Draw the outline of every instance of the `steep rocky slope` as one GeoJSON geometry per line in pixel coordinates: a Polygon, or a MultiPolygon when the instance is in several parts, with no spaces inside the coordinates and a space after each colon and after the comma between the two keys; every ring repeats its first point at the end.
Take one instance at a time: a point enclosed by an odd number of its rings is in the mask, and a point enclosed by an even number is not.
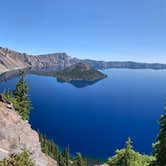
{"type": "Polygon", "coordinates": [[[12,51],[6,48],[0,48],[0,73],[12,70],[16,70],[22,68],[28,67],[29,64],[27,63],[26,59],[26,55],[24,54],[19,53],[14,51],[12,51]]]}
{"type": "Polygon", "coordinates": [[[52,68],[52,67],[58,70],[59,69],[63,69],[77,63],[82,63],[90,65],[93,68],[98,69],[117,68],[122,68],[141,69],[166,69],[166,64],[152,63],[141,63],[126,61],[127,62],[109,61],[111,62],[99,61],[91,60],[87,59],[83,60],[75,58],[73,58],[69,56],[65,53],[57,53],[42,55],[35,56],[24,54],[26,53],[21,53],[5,48],[0,47],[0,74],[5,72],[29,67],[33,69],[52,68]]]}
{"type": "Polygon", "coordinates": [[[8,71],[14,70],[31,67],[31,68],[36,69],[49,68],[54,67],[57,69],[63,69],[70,66],[71,65],[76,63],[80,61],[79,60],[75,58],[73,58],[69,56],[65,53],[58,53],[43,55],[34,56],[25,54],[26,53],[21,53],[1,47],[0,50],[0,73],[2,73],[8,71]]]}
{"type": "Polygon", "coordinates": [[[9,156],[9,154],[14,153],[18,153],[22,152],[22,148],[26,148],[30,153],[30,156],[33,160],[36,166],[55,166],[57,165],[55,161],[41,152],[41,148],[38,135],[36,131],[32,130],[30,124],[27,122],[22,120],[20,116],[16,113],[12,107],[12,105],[10,104],[5,103],[0,100],[0,160],[4,158],[9,156]]]}

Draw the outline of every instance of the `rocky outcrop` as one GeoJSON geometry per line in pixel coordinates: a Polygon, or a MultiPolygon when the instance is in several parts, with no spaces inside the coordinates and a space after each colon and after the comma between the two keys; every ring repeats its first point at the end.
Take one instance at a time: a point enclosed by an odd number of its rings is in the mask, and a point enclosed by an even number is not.
{"type": "Polygon", "coordinates": [[[65,53],[57,53],[42,55],[35,56],[24,54],[26,53],[21,53],[5,48],[0,47],[0,74],[9,71],[25,68],[31,68],[35,70],[40,70],[44,68],[53,68],[57,70],[62,69],[63,69],[77,63],[82,63],[90,65],[93,68],[98,69],[117,68],[122,68],[141,69],[166,69],[166,64],[152,63],[140,63],[127,61],[125,62],[109,61],[111,62],[99,61],[91,60],[87,59],[83,60],[75,58],[73,58],[69,56],[65,53]]]}
{"type": "Polygon", "coordinates": [[[72,65],[79,62],[79,60],[75,58],[73,58],[69,56],[65,53],[55,53],[53,54],[44,55],[34,56],[29,56],[28,58],[31,63],[31,67],[34,68],[40,69],[43,68],[50,68],[55,67],[55,69],[63,69],[72,65]]]}
{"type": "Polygon", "coordinates": [[[0,73],[3,73],[9,71],[16,70],[24,68],[31,68],[35,70],[37,70],[45,68],[54,68],[58,70],[59,69],[63,69],[72,65],[78,62],[79,62],[79,60],[75,58],[73,58],[69,56],[65,53],[58,53],[43,55],[36,56],[28,55],[24,53],[20,53],[15,51],[0,47],[0,73]]]}
{"type": "Polygon", "coordinates": [[[22,54],[18,52],[13,51],[6,48],[0,48],[0,73],[7,72],[5,71],[15,70],[28,67],[29,65],[27,61],[26,60],[26,55],[24,54],[22,54]]]}
{"type": "Polygon", "coordinates": [[[1,99],[0,101],[0,160],[9,156],[9,154],[14,153],[21,153],[23,149],[24,148],[25,148],[29,151],[30,155],[30,156],[33,160],[36,166],[57,166],[56,161],[55,161],[41,152],[41,148],[38,135],[36,131],[32,130],[30,124],[27,122],[22,120],[20,116],[14,110],[11,104],[5,103],[1,99]]]}

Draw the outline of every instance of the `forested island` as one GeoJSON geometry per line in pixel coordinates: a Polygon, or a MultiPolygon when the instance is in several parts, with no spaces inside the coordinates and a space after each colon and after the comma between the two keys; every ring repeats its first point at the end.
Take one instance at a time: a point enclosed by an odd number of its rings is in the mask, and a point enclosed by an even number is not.
{"type": "Polygon", "coordinates": [[[103,79],[107,77],[107,76],[99,71],[92,68],[88,65],[87,64],[79,63],[77,64],[75,64],[69,67],[64,69],[64,70],[57,71],[55,74],[58,81],[70,82],[73,81],[95,81],[103,79]]]}
{"type": "Polygon", "coordinates": [[[81,59],[69,56],[68,54],[64,53],[57,53],[47,54],[35,56],[26,54],[27,53],[22,53],[6,48],[0,47],[0,74],[4,73],[4,72],[28,68],[37,69],[50,68],[63,69],[68,67],[74,64],[81,63],[83,63],[89,65],[94,69],[98,69],[119,68],[142,69],[166,69],[166,64],[156,63],[144,63],[129,61],[99,61],[91,59],[81,59]]]}

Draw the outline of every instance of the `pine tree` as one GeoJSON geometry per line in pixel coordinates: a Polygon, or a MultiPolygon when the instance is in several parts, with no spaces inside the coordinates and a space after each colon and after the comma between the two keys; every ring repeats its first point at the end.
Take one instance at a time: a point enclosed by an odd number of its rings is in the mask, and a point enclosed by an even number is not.
{"type": "Polygon", "coordinates": [[[14,92],[14,95],[20,98],[21,101],[27,94],[29,89],[26,83],[24,78],[24,74],[25,74],[23,70],[20,70],[19,73],[19,80],[16,85],[16,88],[14,92]]]}
{"type": "Polygon", "coordinates": [[[132,160],[131,151],[133,147],[132,146],[132,142],[130,138],[130,136],[126,142],[126,144],[124,156],[122,160],[123,165],[125,166],[129,166],[130,164],[131,158],[132,160]]]}
{"type": "Polygon", "coordinates": [[[66,164],[62,154],[59,152],[58,157],[58,158],[57,162],[58,166],[66,166],[66,164]]]}
{"type": "Polygon", "coordinates": [[[154,153],[156,157],[156,161],[154,165],[159,166],[166,166],[166,108],[165,111],[164,115],[161,116],[159,121],[160,125],[160,130],[159,134],[157,138],[157,142],[154,147],[154,153]]]}
{"type": "Polygon", "coordinates": [[[66,166],[66,163],[64,157],[61,153],[61,152],[58,147],[54,142],[54,141],[47,138],[46,135],[41,134],[38,130],[40,143],[41,144],[42,152],[46,154],[57,161],[58,165],[59,166],[66,166]]]}
{"type": "Polygon", "coordinates": [[[64,149],[63,155],[66,166],[69,166],[70,162],[70,155],[69,144],[68,147],[64,149]]]}
{"type": "Polygon", "coordinates": [[[24,78],[24,71],[21,70],[19,73],[19,80],[16,85],[16,88],[13,93],[14,94],[14,98],[13,103],[15,110],[19,113],[23,120],[29,120],[29,113],[31,109],[31,105],[30,100],[28,96],[28,92],[29,88],[24,78]]]}
{"type": "Polygon", "coordinates": [[[77,153],[76,156],[76,157],[73,164],[75,166],[87,166],[87,164],[86,160],[82,157],[81,153],[77,153]]]}
{"type": "Polygon", "coordinates": [[[155,158],[152,156],[143,155],[139,153],[134,151],[132,146],[132,142],[130,138],[129,137],[126,143],[126,145],[124,149],[116,150],[116,154],[114,156],[110,157],[106,165],[113,166],[150,166],[149,164],[153,162],[154,160],[155,162],[155,158]]]}

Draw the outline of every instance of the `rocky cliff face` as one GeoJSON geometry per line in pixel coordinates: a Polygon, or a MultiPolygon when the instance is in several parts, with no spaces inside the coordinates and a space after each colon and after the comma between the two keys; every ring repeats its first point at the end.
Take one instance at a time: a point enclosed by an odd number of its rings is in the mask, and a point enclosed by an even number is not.
{"type": "Polygon", "coordinates": [[[63,69],[72,65],[79,62],[79,60],[75,58],[73,58],[69,56],[65,53],[55,53],[53,54],[42,55],[36,56],[28,56],[28,59],[31,64],[32,68],[40,68],[38,69],[45,68],[50,68],[55,67],[55,69],[63,69]]]}
{"type": "Polygon", "coordinates": [[[65,53],[58,53],[43,55],[36,56],[28,55],[24,53],[20,53],[15,51],[0,47],[0,73],[2,73],[8,71],[31,67],[30,68],[34,69],[50,68],[54,67],[56,69],[63,69],[72,65],[78,62],[79,62],[79,60],[75,58],[73,58],[69,56],[65,53]]]}
{"type": "Polygon", "coordinates": [[[14,111],[11,104],[3,103],[5,102],[0,101],[0,160],[9,156],[9,154],[14,153],[18,153],[22,152],[22,149],[25,148],[30,152],[30,156],[33,160],[36,166],[57,166],[56,162],[52,159],[41,152],[41,148],[38,135],[36,131],[32,130],[30,124],[27,122],[22,120],[20,116],[14,111]]]}
{"type": "Polygon", "coordinates": [[[8,49],[6,48],[0,48],[0,73],[12,70],[15,70],[28,67],[30,65],[27,63],[26,56],[27,55],[19,53],[8,49]]]}
{"type": "Polygon", "coordinates": [[[166,64],[152,63],[141,63],[126,61],[128,62],[117,62],[113,61],[109,62],[101,61],[90,60],[88,59],[83,60],[75,58],[73,58],[69,56],[65,53],[58,53],[42,55],[36,56],[28,55],[24,53],[20,53],[9,49],[0,47],[0,74],[9,71],[25,68],[29,68],[29,67],[35,70],[39,70],[45,68],[63,69],[77,63],[82,63],[90,65],[93,68],[98,69],[117,68],[122,68],[141,69],[166,69],[166,64]]]}

